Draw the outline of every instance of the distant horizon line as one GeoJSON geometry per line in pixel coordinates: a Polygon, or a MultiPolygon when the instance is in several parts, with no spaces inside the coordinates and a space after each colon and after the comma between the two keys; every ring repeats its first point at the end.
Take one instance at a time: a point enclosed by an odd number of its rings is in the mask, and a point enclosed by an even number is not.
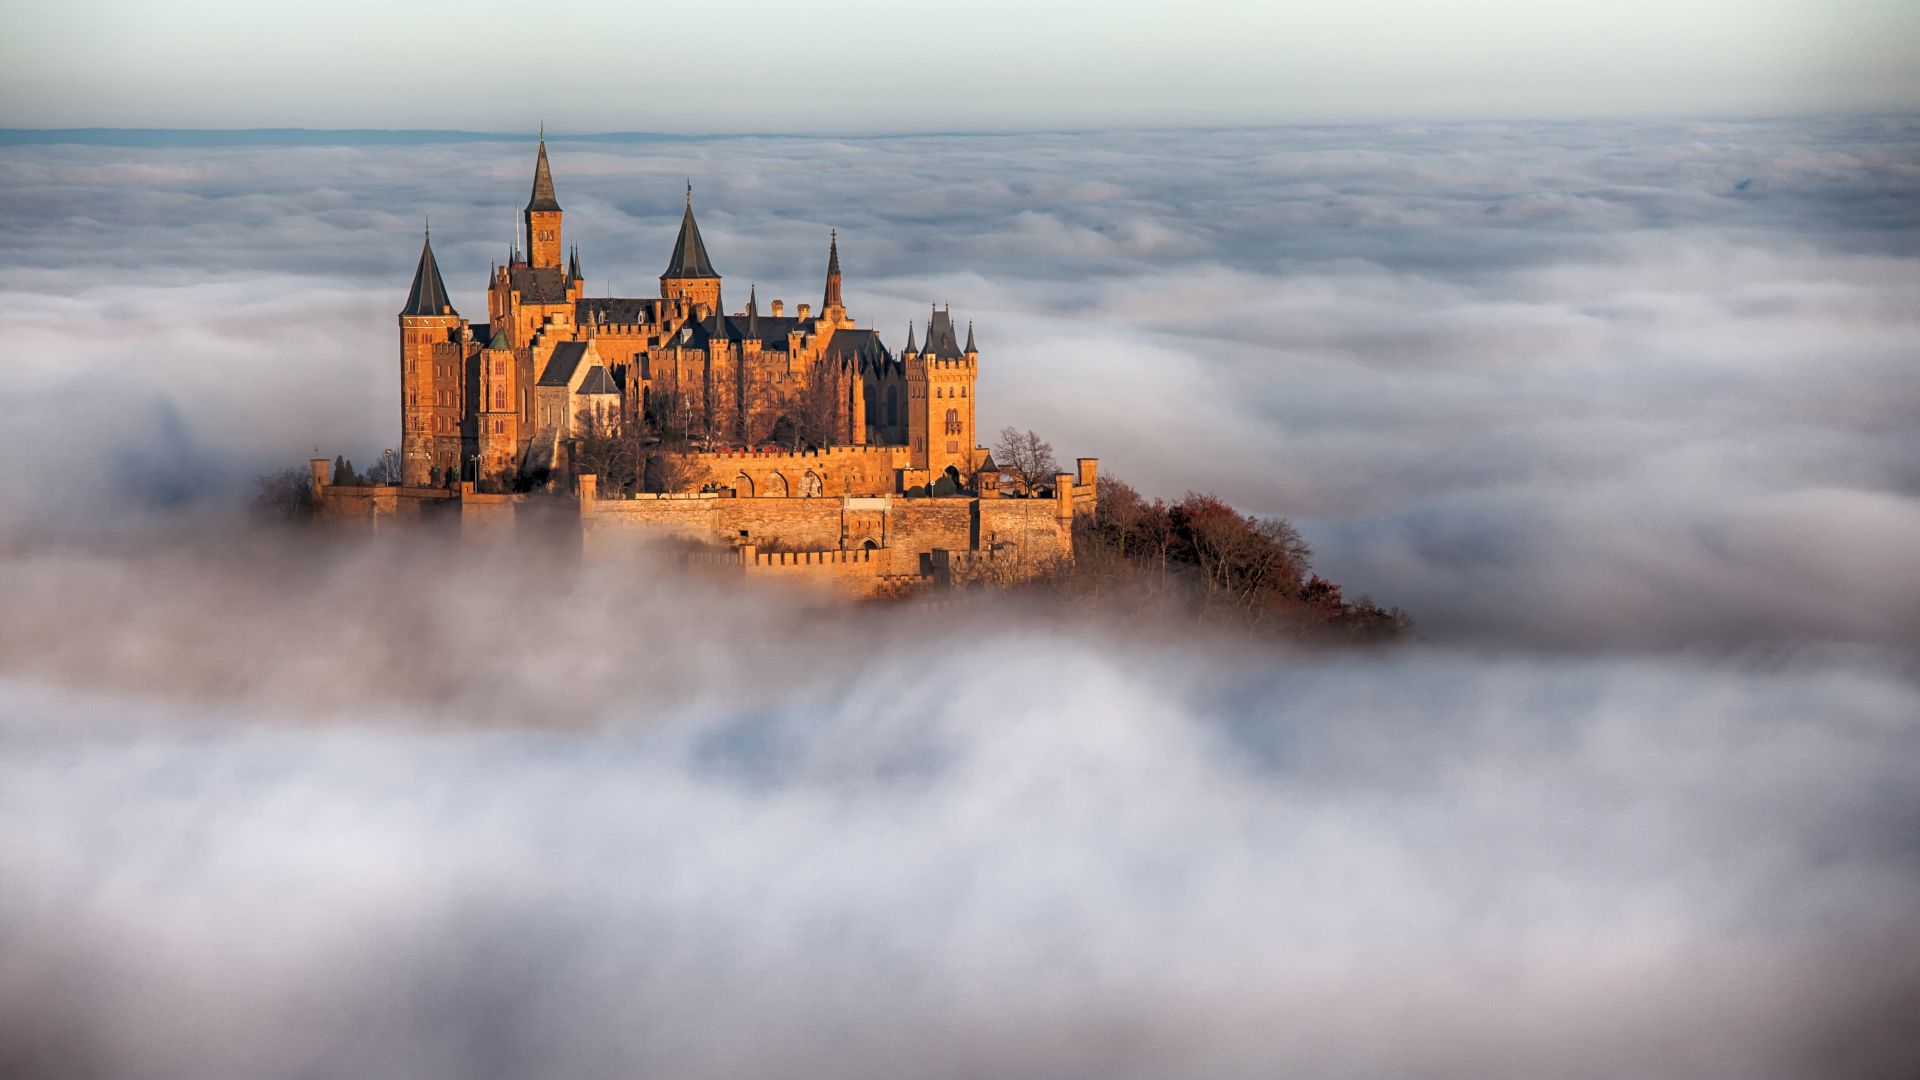
{"type": "MultiPolygon", "coordinates": [[[[685,132],[607,131],[545,134],[553,142],[692,142],[734,139],[831,139],[876,140],[920,138],[990,138],[1053,135],[1209,133],[1295,129],[1371,129],[1405,127],[1466,127],[1496,125],[1577,125],[1647,123],[1756,123],[1804,120],[1920,119],[1920,110],[1866,109],[1738,114],[1632,114],[1543,117],[1420,118],[1276,121],[1255,123],[1100,125],[1017,128],[959,128],[865,131],[763,131],[685,132]]],[[[361,144],[436,142],[442,143],[531,140],[540,137],[539,131],[482,131],[454,128],[182,127],[90,126],[46,128],[0,127],[0,145],[181,145],[197,140],[204,144],[279,143],[284,145],[361,144]]]]}

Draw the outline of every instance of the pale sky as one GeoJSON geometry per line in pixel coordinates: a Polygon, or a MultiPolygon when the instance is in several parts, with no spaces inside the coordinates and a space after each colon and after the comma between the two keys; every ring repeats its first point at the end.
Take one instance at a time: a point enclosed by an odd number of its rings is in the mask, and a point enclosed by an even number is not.
{"type": "Polygon", "coordinates": [[[934,5],[888,0],[651,5],[592,0],[550,5],[484,0],[442,6],[359,0],[293,5],[242,0],[73,0],[63,4],[8,3],[0,17],[0,126],[347,127],[525,130],[545,120],[553,130],[698,132],[999,130],[1057,126],[1232,125],[1290,121],[1677,114],[1771,115],[1920,108],[1920,0],[1315,0],[1194,0],[1153,6],[1103,0],[988,0],[934,5]]]}

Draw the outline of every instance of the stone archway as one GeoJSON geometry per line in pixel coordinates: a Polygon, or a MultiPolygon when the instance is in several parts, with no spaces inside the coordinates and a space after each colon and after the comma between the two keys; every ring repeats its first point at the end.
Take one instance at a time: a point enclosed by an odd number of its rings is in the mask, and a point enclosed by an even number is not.
{"type": "Polygon", "coordinates": [[[823,484],[819,475],[812,470],[807,470],[802,479],[802,496],[809,498],[818,497],[823,494],[823,484]]]}
{"type": "Polygon", "coordinates": [[[788,482],[780,472],[774,472],[769,477],[765,485],[765,497],[774,498],[784,498],[789,496],[789,489],[788,482]]]}
{"type": "Polygon", "coordinates": [[[734,477],[733,486],[740,497],[753,498],[755,493],[755,487],[751,478],[743,472],[734,477]]]}

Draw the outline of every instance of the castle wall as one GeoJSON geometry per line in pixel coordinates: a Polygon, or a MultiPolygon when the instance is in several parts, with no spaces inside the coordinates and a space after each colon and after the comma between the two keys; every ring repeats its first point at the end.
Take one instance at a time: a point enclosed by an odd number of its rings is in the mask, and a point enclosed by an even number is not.
{"type": "Polygon", "coordinates": [[[461,513],[464,508],[447,489],[427,487],[317,485],[314,489],[315,514],[324,521],[356,521],[377,526],[386,521],[417,521],[461,513]]]}
{"type": "Polygon", "coordinates": [[[821,497],[892,495],[896,484],[896,470],[905,464],[905,447],[846,446],[790,453],[764,453],[752,451],[730,451],[691,455],[692,462],[702,473],[700,481],[731,489],[739,488],[738,479],[743,473],[751,481],[752,491],[740,490],[741,496],[775,496],[783,485],[789,497],[805,494],[805,476],[810,470],[821,480],[821,497]]]}

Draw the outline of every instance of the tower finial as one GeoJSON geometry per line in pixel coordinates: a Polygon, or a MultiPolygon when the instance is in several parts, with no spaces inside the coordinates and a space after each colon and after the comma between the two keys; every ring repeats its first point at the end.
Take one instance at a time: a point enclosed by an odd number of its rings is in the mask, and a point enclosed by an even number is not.
{"type": "Polygon", "coordinates": [[[691,205],[691,201],[692,187],[690,178],[688,178],[686,184],[686,203],[689,208],[691,205]]]}
{"type": "Polygon", "coordinates": [[[430,240],[430,214],[424,216],[424,225],[423,232],[424,238],[430,240]]]}
{"type": "Polygon", "coordinates": [[[539,133],[539,138],[541,142],[544,142],[544,121],[542,120],[540,124],[539,133]]]}

